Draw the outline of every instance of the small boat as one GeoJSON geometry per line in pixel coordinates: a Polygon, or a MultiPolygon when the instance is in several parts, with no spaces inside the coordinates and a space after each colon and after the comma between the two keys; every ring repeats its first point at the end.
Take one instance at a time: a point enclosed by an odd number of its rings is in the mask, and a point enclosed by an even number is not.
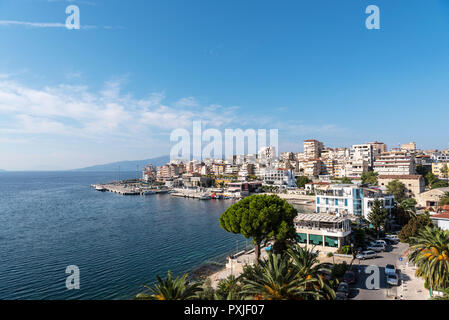
{"type": "Polygon", "coordinates": [[[149,190],[144,192],[143,191],[143,195],[151,195],[157,193],[151,190],[149,190]]]}
{"type": "Polygon", "coordinates": [[[98,191],[101,191],[102,192],[106,191],[106,187],[105,189],[104,186],[98,185],[96,187],[95,185],[95,189],[98,191]]]}

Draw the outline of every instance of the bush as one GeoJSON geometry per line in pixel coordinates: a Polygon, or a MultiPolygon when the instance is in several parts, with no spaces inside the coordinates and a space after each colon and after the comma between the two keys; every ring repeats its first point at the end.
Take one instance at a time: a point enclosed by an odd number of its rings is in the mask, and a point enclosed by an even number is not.
{"type": "Polygon", "coordinates": [[[342,247],[337,250],[337,253],[340,254],[344,254],[349,255],[347,254],[352,254],[352,247],[350,245],[346,245],[342,247]]]}
{"type": "Polygon", "coordinates": [[[402,229],[398,236],[401,242],[406,243],[412,244],[412,242],[410,238],[416,236],[420,230],[426,226],[431,226],[432,222],[427,214],[423,215],[420,215],[411,219],[410,220],[402,229]]]}
{"type": "Polygon", "coordinates": [[[345,262],[344,262],[340,264],[334,264],[332,268],[332,277],[335,278],[339,278],[343,277],[346,272],[349,268],[348,264],[345,262]]]}

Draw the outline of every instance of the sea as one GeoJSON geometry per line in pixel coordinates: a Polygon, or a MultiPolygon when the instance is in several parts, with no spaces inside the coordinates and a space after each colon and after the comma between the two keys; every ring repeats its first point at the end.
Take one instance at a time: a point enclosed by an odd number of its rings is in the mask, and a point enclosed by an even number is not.
{"type": "MultiPolygon", "coordinates": [[[[117,172],[71,172],[0,172],[0,299],[33,299],[44,300],[87,299],[104,300],[133,299],[139,292],[145,292],[143,285],[153,285],[157,275],[165,278],[170,269],[176,277],[185,273],[193,274],[202,268],[213,266],[223,267],[226,256],[251,247],[251,242],[240,235],[226,232],[219,225],[219,216],[233,204],[233,200],[203,200],[174,197],[167,194],[140,196],[125,196],[113,193],[97,191],[90,185],[118,180],[117,172]],[[79,272],[79,289],[67,289],[66,282],[71,275],[66,269],[74,265],[79,272]]],[[[136,172],[120,172],[120,179],[136,179],[136,172]]]]}
{"type": "MultiPolygon", "coordinates": [[[[181,275],[185,272],[194,272],[198,267],[222,263],[228,254],[247,247],[247,240],[240,235],[229,233],[220,228],[218,218],[233,202],[229,200],[202,200],[173,197],[167,194],[142,196],[124,196],[113,193],[96,191],[90,185],[119,179],[116,172],[0,172],[0,299],[98,299],[102,300],[119,299],[131,299],[144,290],[143,284],[152,285],[157,274],[165,278],[169,269],[176,275],[181,275]],[[68,266],[75,266],[79,269],[80,289],[67,290],[66,281],[71,274],[65,272],[68,266]]],[[[136,172],[120,172],[120,179],[131,179],[136,177],[136,172]]]]}

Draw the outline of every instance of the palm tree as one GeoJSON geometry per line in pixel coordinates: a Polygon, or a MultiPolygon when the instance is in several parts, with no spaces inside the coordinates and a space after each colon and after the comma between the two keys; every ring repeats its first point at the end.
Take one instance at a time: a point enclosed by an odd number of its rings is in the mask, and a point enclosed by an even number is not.
{"type": "Polygon", "coordinates": [[[235,277],[231,274],[229,277],[220,281],[217,286],[217,290],[215,292],[215,300],[240,300],[241,286],[239,282],[239,279],[235,277]]]}
{"type": "Polygon", "coordinates": [[[407,199],[403,200],[399,203],[398,204],[398,208],[402,210],[404,213],[408,214],[410,218],[412,218],[416,217],[416,207],[415,209],[416,203],[416,199],[415,201],[412,197],[411,199],[407,199]]]}
{"type": "Polygon", "coordinates": [[[435,227],[426,226],[425,228],[421,229],[416,237],[411,237],[415,244],[410,248],[411,252],[409,256],[410,260],[418,267],[415,275],[425,278],[425,286],[431,289],[438,288],[445,289],[449,287],[449,231],[441,230],[435,227]]]}
{"type": "Polygon", "coordinates": [[[197,292],[201,291],[201,285],[198,283],[194,283],[192,284],[187,281],[188,274],[185,274],[181,277],[176,277],[174,280],[170,270],[168,273],[168,278],[163,280],[158,276],[156,276],[157,282],[153,287],[145,285],[143,286],[150,290],[151,294],[141,293],[136,296],[136,299],[151,300],[189,300],[197,298],[197,292]]]}
{"type": "Polygon", "coordinates": [[[256,300],[276,300],[299,299],[305,299],[319,296],[318,292],[306,290],[306,285],[312,280],[300,279],[297,278],[297,273],[294,267],[290,263],[288,255],[273,254],[270,252],[267,259],[259,261],[259,267],[254,268],[253,274],[249,279],[244,277],[242,294],[249,296],[256,300]]]}
{"type": "Polygon", "coordinates": [[[310,280],[306,288],[309,290],[313,290],[320,293],[319,297],[326,299],[335,299],[335,292],[329,284],[325,277],[327,272],[327,274],[331,273],[331,269],[323,264],[321,264],[318,258],[319,252],[313,252],[313,249],[303,248],[298,245],[294,247],[290,247],[286,252],[291,259],[298,279],[303,279],[310,280]]]}

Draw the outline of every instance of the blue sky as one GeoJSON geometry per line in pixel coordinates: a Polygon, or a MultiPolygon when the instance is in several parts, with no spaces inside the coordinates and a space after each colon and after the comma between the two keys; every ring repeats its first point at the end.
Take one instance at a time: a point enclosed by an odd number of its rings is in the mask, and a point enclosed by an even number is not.
{"type": "Polygon", "coordinates": [[[168,154],[171,146],[168,135],[175,128],[191,128],[193,120],[202,120],[206,127],[222,129],[229,128],[279,129],[280,151],[301,151],[303,139],[318,138],[331,147],[344,146],[376,140],[385,142],[389,147],[415,140],[420,148],[449,149],[449,5],[448,1],[392,0],[306,0],[279,1],[229,0],[70,1],[60,0],[0,0],[0,169],[31,170],[68,169],[121,160],[143,159],[168,154]],[[67,30],[63,25],[66,19],[65,8],[73,3],[80,8],[81,30],[67,30]],[[365,8],[372,3],[380,8],[381,30],[365,29],[365,8]]]}

